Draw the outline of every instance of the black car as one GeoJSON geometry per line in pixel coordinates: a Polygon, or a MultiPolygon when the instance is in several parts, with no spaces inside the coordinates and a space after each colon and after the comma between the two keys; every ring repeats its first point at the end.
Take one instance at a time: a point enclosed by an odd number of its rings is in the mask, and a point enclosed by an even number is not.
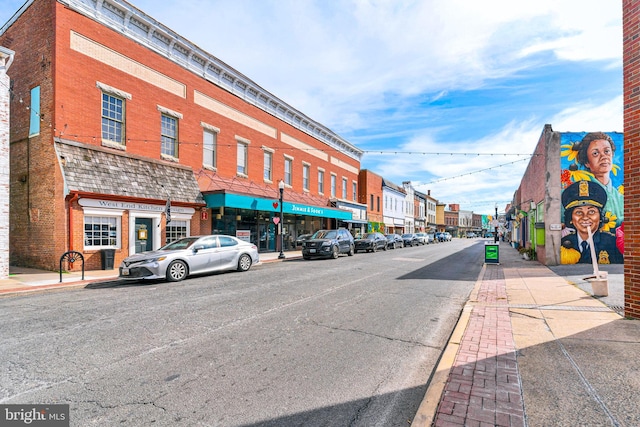
{"type": "Polygon", "coordinates": [[[404,247],[404,241],[400,235],[396,234],[388,234],[384,236],[387,238],[387,247],[391,249],[401,248],[404,247]]]}
{"type": "Polygon", "coordinates": [[[415,233],[407,233],[402,235],[403,240],[404,242],[404,246],[416,246],[420,244],[418,238],[415,233]]]}
{"type": "Polygon", "coordinates": [[[386,237],[382,234],[378,232],[373,232],[369,233],[365,233],[362,237],[355,240],[355,252],[361,251],[370,252],[377,252],[378,249],[387,250],[387,241],[386,237]]]}
{"type": "Polygon", "coordinates": [[[353,236],[345,229],[335,229],[333,230],[320,230],[315,233],[308,239],[302,242],[302,253],[303,259],[307,260],[313,258],[338,258],[339,254],[346,254],[349,256],[353,256],[355,249],[353,236]]]}

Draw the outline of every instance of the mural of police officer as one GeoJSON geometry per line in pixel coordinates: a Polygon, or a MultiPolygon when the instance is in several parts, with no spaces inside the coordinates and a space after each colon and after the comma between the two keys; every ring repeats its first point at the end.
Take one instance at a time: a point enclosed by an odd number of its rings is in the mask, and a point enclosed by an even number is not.
{"type": "Polygon", "coordinates": [[[597,183],[590,181],[578,181],[566,188],[562,194],[562,203],[565,210],[564,215],[565,227],[573,229],[571,233],[562,238],[561,259],[561,264],[592,263],[591,252],[588,239],[590,229],[592,236],[598,264],[623,263],[623,256],[617,247],[615,235],[601,230],[604,220],[603,209],[607,201],[607,194],[604,188],[597,183]]]}

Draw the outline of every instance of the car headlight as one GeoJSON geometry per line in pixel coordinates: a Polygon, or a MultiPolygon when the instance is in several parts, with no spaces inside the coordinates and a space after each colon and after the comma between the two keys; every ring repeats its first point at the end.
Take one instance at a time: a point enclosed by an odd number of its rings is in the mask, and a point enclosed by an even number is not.
{"type": "Polygon", "coordinates": [[[322,246],[330,246],[331,244],[331,242],[324,241],[326,242],[322,242],[322,246]]]}
{"type": "Polygon", "coordinates": [[[144,262],[146,263],[150,263],[162,261],[166,259],[168,257],[164,256],[159,256],[161,257],[150,258],[145,260],[144,262]]]}

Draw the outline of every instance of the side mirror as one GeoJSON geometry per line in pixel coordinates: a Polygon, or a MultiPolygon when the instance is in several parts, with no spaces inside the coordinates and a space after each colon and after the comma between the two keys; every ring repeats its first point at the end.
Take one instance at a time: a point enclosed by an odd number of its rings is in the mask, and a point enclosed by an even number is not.
{"type": "Polygon", "coordinates": [[[193,252],[196,253],[200,250],[204,249],[204,245],[200,245],[202,244],[198,245],[195,245],[193,248],[193,252]]]}

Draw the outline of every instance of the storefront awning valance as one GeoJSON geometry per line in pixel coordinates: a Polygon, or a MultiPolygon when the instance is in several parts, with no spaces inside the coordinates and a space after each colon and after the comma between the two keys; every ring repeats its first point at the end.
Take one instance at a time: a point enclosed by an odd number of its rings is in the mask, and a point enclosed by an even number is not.
{"type": "MultiPolygon", "coordinates": [[[[204,198],[208,208],[224,207],[262,211],[267,211],[280,213],[279,199],[267,199],[259,197],[227,193],[215,193],[211,194],[205,194],[204,198]]],[[[283,201],[283,213],[314,216],[339,219],[344,220],[352,220],[352,213],[341,209],[327,207],[306,205],[305,204],[283,201]]]]}

